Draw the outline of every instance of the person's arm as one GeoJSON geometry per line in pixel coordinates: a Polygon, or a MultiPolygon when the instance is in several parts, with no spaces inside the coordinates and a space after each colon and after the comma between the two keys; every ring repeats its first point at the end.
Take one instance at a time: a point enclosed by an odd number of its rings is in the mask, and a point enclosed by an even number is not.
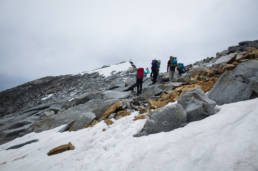
{"type": "Polygon", "coordinates": [[[168,73],[169,66],[169,62],[168,60],[167,67],[167,71],[168,73]]]}
{"type": "Polygon", "coordinates": [[[149,69],[146,70],[148,71],[144,71],[144,75],[146,75],[150,73],[149,69]]]}

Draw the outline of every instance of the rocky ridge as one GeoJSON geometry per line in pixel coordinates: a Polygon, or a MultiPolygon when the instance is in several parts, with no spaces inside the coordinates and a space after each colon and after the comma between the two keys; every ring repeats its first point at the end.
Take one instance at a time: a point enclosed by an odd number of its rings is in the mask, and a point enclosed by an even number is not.
{"type": "Polygon", "coordinates": [[[177,76],[175,82],[169,82],[167,73],[161,73],[157,84],[151,86],[151,79],[147,77],[144,81],[142,96],[136,96],[134,91],[130,91],[130,87],[135,81],[134,74],[136,66],[131,61],[131,67],[121,72],[114,72],[109,76],[105,77],[98,72],[84,73],[76,75],[67,75],[55,77],[47,77],[33,81],[9,90],[0,93],[0,131],[0,143],[4,143],[30,132],[38,132],[50,129],[64,124],[68,124],[61,131],[72,131],[93,126],[104,119],[106,124],[112,124],[115,120],[128,115],[134,111],[138,111],[140,115],[135,117],[135,120],[148,118],[144,127],[136,136],[140,136],[165,131],[169,131],[185,125],[189,122],[199,120],[216,113],[216,104],[230,103],[234,101],[246,100],[257,97],[258,65],[257,61],[258,57],[258,41],[251,42],[242,42],[237,46],[231,47],[226,51],[217,53],[217,57],[207,58],[192,65],[187,66],[189,71],[181,76],[177,76]],[[230,95],[226,93],[228,89],[224,89],[225,85],[231,88],[230,95]],[[225,91],[222,100],[216,97],[221,97],[221,90],[225,91]],[[239,95],[240,91],[242,94],[241,98],[233,98],[239,95]],[[177,104],[166,104],[177,101],[177,104]],[[226,97],[233,97],[227,100],[226,97]]]}

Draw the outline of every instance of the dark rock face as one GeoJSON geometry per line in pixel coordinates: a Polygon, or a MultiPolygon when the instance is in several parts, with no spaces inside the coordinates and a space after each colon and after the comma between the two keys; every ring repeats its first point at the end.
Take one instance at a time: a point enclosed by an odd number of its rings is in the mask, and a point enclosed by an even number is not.
{"type": "Polygon", "coordinates": [[[29,144],[34,143],[40,141],[37,139],[33,139],[35,140],[31,140],[17,145],[12,146],[6,149],[6,150],[17,149],[29,144]]]}
{"type": "Polygon", "coordinates": [[[220,105],[228,103],[236,102],[249,99],[256,97],[257,97],[257,92],[258,70],[258,61],[256,60],[252,60],[245,62],[238,65],[235,69],[231,71],[227,71],[219,78],[214,86],[208,95],[209,98],[214,100],[218,104],[220,105]]]}
{"type": "Polygon", "coordinates": [[[254,40],[256,41],[246,41],[240,42],[238,46],[232,46],[228,48],[228,52],[230,53],[243,51],[245,48],[249,47],[253,47],[257,48],[258,46],[258,40],[254,40]]]}
{"type": "Polygon", "coordinates": [[[164,107],[157,110],[150,114],[150,117],[146,122],[142,130],[137,134],[134,136],[142,136],[157,133],[161,132],[165,132],[170,131],[179,127],[183,125],[186,121],[186,114],[183,108],[180,104],[171,104],[169,105],[164,107]]]}
{"type": "Polygon", "coordinates": [[[27,83],[23,85],[4,91],[0,93],[0,114],[1,116],[18,111],[33,107],[37,105],[44,104],[52,103],[58,101],[65,101],[71,99],[73,96],[96,90],[96,87],[105,87],[104,78],[95,73],[92,74],[78,75],[73,76],[69,75],[54,77],[47,77],[27,83]],[[44,99],[45,96],[46,98],[49,94],[53,96],[44,99]]]}
{"type": "Polygon", "coordinates": [[[211,115],[215,114],[215,110],[216,102],[210,99],[209,99],[207,95],[205,95],[203,91],[199,89],[194,89],[194,90],[186,92],[179,98],[178,103],[182,105],[185,110],[187,114],[187,122],[190,122],[200,120],[210,115],[211,115]]]}
{"type": "Polygon", "coordinates": [[[258,48],[258,40],[253,40],[255,41],[245,41],[241,42],[236,46],[232,46],[228,48],[228,49],[221,52],[217,53],[217,57],[218,57],[230,54],[231,53],[240,52],[244,51],[247,47],[251,47],[258,48]]]}
{"type": "Polygon", "coordinates": [[[2,92],[0,92],[0,144],[7,142],[17,137],[22,136],[33,131],[38,132],[54,128],[61,125],[68,124],[67,130],[78,130],[90,124],[94,120],[100,118],[107,108],[111,106],[116,100],[128,98],[131,94],[131,92],[122,92],[125,87],[125,80],[135,77],[131,75],[135,68],[135,67],[131,61],[132,67],[127,70],[128,71],[113,73],[111,76],[107,77],[102,76],[97,73],[84,73],[76,75],[66,75],[54,77],[45,77],[2,92]]]}

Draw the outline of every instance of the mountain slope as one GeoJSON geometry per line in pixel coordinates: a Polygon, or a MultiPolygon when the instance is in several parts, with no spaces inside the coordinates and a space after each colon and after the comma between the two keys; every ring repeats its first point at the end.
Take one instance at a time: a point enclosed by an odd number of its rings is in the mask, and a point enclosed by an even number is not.
{"type": "Polygon", "coordinates": [[[252,170],[258,170],[257,163],[258,146],[256,135],[258,123],[257,119],[258,75],[258,41],[238,43],[240,44],[218,54],[216,58],[208,58],[187,67],[188,71],[180,76],[176,71],[174,82],[169,82],[168,73],[160,73],[159,78],[156,84],[151,84],[151,78],[147,76],[144,79],[142,95],[136,96],[134,89],[135,83],[134,73],[136,68],[132,62],[124,62],[110,66],[104,66],[99,69],[74,75],[42,78],[0,93],[0,150],[0,170],[97,170],[252,170]],[[48,152],[52,153],[70,150],[66,152],[52,156],[47,156],[48,152]],[[221,106],[216,106],[216,104],[228,104],[221,106]]]}

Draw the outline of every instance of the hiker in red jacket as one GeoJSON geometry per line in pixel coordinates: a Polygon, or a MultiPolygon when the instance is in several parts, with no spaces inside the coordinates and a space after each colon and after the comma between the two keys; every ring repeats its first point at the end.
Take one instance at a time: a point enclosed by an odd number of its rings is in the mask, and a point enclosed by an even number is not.
{"type": "Polygon", "coordinates": [[[148,67],[146,72],[145,73],[144,68],[139,68],[137,69],[136,78],[137,93],[137,95],[138,95],[142,93],[142,87],[144,75],[145,77],[148,73],[149,75],[149,71],[148,67]]]}

